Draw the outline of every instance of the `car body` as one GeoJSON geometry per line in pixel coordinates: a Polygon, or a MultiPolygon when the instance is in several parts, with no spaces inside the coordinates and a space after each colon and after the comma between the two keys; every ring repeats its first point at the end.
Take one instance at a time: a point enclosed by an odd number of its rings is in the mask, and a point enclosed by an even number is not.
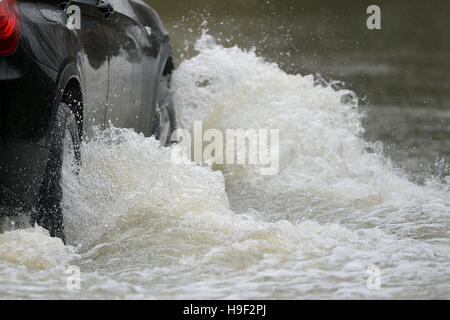
{"type": "Polygon", "coordinates": [[[106,1],[90,0],[67,1],[47,0],[30,1],[24,0],[0,0],[0,207],[4,213],[16,212],[18,208],[34,208],[41,193],[43,180],[50,156],[52,127],[54,128],[59,105],[63,102],[67,103],[75,115],[82,137],[91,136],[94,125],[103,128],[110,123],[116,127],[132,128],[149,136],[155,133],[155,118],[157,114],[157,100],[160,78],[173,70],[172,50],[169,36],[158,14],[142,0],[110,0],[106,1]],[[15,24],[11,22],[9,27],[15,29],[8,40],[8,18],[16,19],[15,24]]]}

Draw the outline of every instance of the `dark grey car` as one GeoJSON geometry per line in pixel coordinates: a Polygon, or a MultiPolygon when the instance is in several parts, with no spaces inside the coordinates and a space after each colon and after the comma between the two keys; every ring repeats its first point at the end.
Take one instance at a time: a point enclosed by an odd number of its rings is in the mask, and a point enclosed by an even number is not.
{"type": "Polygon", "coordinates": [[[142,0],[110,0],[106,1],[90,0],[67,1],[47,0],[34,1],[20,0],[2,0],[0,7],[0,208],[9,213],[17,211],[8,208],[20,208],[33,211],[32,220],[49,230],[52,236],[64,237],[64,222],[60,203],[62,196],[60,185],[64,145],[68,145],[73,155],[73,161],[80,165],[80,144],[83,138],[90,135],[94,126],[105,127],[109,122],[118,127],[132,128],[148,136],[155,135],[165,144],[169,143],[170,135],[175,127],[175,117],[169,91],[170,75],[174,68],[170,38],[157,13],[142,0]]]}

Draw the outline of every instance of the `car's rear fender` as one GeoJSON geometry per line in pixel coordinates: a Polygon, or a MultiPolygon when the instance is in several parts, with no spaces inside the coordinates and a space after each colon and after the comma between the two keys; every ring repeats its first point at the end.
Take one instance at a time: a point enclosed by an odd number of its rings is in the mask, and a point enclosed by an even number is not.
{"type": "MultiPolygon", "coordinates": [[[[76,65],[76,37],[60,22],[48,20],[49,12],[63,13],[61,9],[55,5],[56,1],[19,1],[19,8],[21,12],[21,37],[17,48],[12,54],[5,56],[0,54],[0,182],[9,194],[20,195],[20,201],[31,207],[37,199],[39,187],[45,170],[48,157],[48,148],[49,134],[55,119],[56,109],[63,98],[64,90],[68,82],[74,78],[80,82],[79,73],[76,65]]],[[[0,196],[5,195],[4,191],[0,196]]]]}

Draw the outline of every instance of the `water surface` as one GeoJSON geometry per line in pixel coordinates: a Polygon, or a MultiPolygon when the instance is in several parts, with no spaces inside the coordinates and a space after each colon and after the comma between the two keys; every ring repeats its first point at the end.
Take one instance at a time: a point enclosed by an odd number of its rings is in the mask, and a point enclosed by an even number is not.
{"type": "Polygon", "coordinates": [[[202,120],[211,128],[274,128],[280,130],[280,173],[274,176],[260,176],[255,168],[244,166],[213,167],[196,165],[189,161],[174,161],[173,152],[182,152],[176,147],[162,149],[156,141],[128,130],[111,128],[83,145],[83,167],[76,178],[65,170],[64,201],[68,247],[39,228],[13,231],[0,235],[0,298],[90,298],[167,299],[194,298],[260,299],[375,298],[450,299],[450,207],[449,168],[450,153],[449,38],[448,2],[438,0],[431,5],[420,1],[396,2],[378,1],[382,11],[382,31],[369,31],[365,26],[367,4],[363,1],[253,1],[152,1],[152,5],[160,12],[172,36],[177,62],[172,88],[180,124],[189,129],[193,120],[202,120]],[[78,266],[81,270],[81,290],[67,290],[68,266],[78,266]],[[373,265],[380,269],[381,288],[373,291],[367,283],[373,265]],[[360,100],[342,103],[343,89],[354,90],[360,100]]]}

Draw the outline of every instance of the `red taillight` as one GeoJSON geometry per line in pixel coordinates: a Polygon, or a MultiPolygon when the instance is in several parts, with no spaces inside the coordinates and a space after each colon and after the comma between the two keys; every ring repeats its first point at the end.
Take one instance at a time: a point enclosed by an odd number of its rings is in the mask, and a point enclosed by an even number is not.
{"type": "Polygon", "coordinates": [[[20,31],[21,23],[20,14],[17,2],[17,0],[0,0],[0,55],[7,55],[12,53],[16,48],[20,38],[20,31]]]}

